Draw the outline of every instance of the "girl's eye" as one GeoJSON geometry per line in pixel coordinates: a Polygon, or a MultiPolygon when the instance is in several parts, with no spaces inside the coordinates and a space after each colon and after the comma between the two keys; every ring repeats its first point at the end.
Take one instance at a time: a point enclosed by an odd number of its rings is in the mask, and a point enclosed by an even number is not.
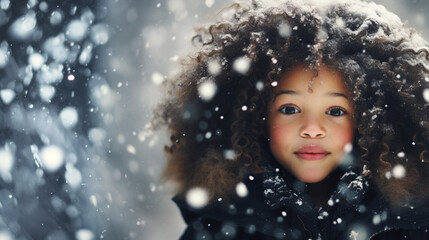
{"type": "Polygon", "coordinates": [[[279,111],[282,113],[287,114],[289,115],[290,114],[295,114],[300,112],[297,108],[290,106],[286,106],[282,107],[279,111]]]}
{"type": "Polygon", "coordinates": [[[326,113],[326,114],[334,116],[341,116],[346,114],[346,111],[340,108],[333,108],[329,110],[326,113]]]}

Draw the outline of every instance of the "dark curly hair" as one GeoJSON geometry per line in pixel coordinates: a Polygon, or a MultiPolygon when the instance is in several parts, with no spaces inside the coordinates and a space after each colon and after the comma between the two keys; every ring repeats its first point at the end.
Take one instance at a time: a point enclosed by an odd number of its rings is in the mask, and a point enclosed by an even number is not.
{"type": "Polygon", "coordinates": [[[203,187],[209,190],[212,197],[227,197],[232,193],[236,183],[249,174],[261,172],[260,164],[268,150],[265,116],[267,112],[268,97],[279,79],[290,69],[299,64],[315,70],[323,64],[342,73],[345,84],[351,94],[355,111],[356,131],[354,141],[355,150],[359,152],[361,165],[365,169],[364,174],[376,184],[378,188],[392,204],[417,203],[428,199],[429,191],[427,186],[429,169],[428,156],[429,131],[428,118],[429,109],[423,93],[428,87],[429,57],[428,44],[412,29],[405,27],[398,17],[376,4],[356,0],[318,6],[307,5],[299,6],[293,1],[276,1],[261,0],[250,3],[237,3],[221,11],[218,22],[199,29],[193,41],[202,45],[196,53],[184,62],[184,69],[179,75],[164,82],[167,98],[155,111],[153,122],[156,128],[165,124],[171,134],[171,144],[165,147],[168,161],[163,177],[178,183],[178,192],[183,194],[192,187],[203,187]],[[391,178],[392,168],[399,164],[406,168],[405,178],[391,178]],[[201,87],[210,84],[215,95],[209,98],[203,96],[201,87]]]}

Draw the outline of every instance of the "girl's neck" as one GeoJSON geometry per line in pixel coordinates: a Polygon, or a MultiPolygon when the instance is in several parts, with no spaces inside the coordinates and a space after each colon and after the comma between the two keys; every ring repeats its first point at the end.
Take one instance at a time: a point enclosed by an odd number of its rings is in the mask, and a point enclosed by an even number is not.
{"type": "Polygon", "coordinates": [[[343,173],[340,168],[337,168],[337,169],[330,173],[326,178],[319,182],[315,183],[310,183],[306,184],[306,190],[313,202],[313,203],[316,207],[320,207],[325,205],[331,196],[333,192],[337,187],[339,181],[343,174],[343,173]]]}

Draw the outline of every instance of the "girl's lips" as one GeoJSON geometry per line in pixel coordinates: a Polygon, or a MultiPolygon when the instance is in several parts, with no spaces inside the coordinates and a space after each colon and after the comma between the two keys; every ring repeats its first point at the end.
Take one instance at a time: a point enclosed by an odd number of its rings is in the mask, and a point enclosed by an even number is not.
{"type": "Polygon", "coordinates": [[[298,157],[304,160],[320,160],[329,154],[331,154],[322,147],[317,145],[306,145],[302,147],[297,151],[293,153],[298,156],[298,157]]]}
{"type": "Polygon", "coordinates": [[[329,154],[330,153],[296,153],[296,155],[300,158],[304,160],[319,160],[323,158],[329,154]]]}

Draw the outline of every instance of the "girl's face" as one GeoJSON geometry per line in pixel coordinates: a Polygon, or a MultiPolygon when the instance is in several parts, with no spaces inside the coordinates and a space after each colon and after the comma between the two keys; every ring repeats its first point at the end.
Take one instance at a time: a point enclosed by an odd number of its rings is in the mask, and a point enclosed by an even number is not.
{"type": "Polygon", "coordinates": [[[274,91],[269,105],[268,124],[271,151],[278,162],[300,180],[307,183],[319,182],[329,175],[341,162],[344,154],[344,148],[347,143],[351,143],[353,138],[353,108],[348,99],[348,92],[345,87],[342,76],[338,71],[330,69],[322,65],[318,70],[318,76],[312,71],[300,66],[295,67],[285,74],[274,91]]]}

